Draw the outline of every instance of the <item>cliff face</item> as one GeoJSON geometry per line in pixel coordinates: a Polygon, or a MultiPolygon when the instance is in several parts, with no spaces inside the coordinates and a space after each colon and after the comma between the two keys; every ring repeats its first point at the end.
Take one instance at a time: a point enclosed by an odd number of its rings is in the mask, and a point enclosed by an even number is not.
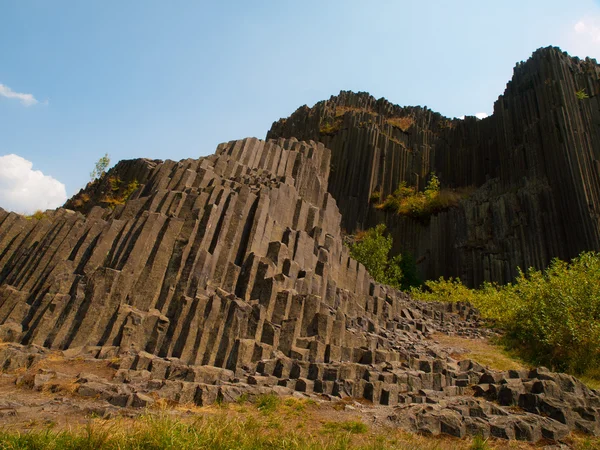
{"type": "Polygon", "coordinates": [[[220,145],[215,155],[197,160],[171,161],[134,160],[121,162],[100,181],[92,184],[69,202],[87,211],[87,215],[61,208],[38,221],[0,210],[0,338],[59,350],[89,345],[141,350],[164,357],[177,357],[187,364],[206,364],[234,369],[279,352],[302,361],[359,361],[377,350],[380,358],[394,360],[391,340],[369,337],[367,332],[386,327],[389,320],[397,320],[409,300],[405,295],[374,283],[363,266],[352,260],[340,237],[340,215],[333,197],[327,192],[330,152],[319,143],[300,143],[294,139],[271,142],[249,139],[220,145]],[[109,189],[117,178],[124,187],[135,179],[139,186],[123,204],[113,204],[114,209],[93,206],[95,202],[105,203],[106,197],[121,198],[122,191],[109,189]]]}
{"type": "MultiPolygon", "coordinates": [[[[443,343],[437,334],[482,338],[493,332],[482,327],[476,312],[469,305],[415,302],[403,293],[376,283],[342,243],[341,214],[332,195],[327,191],[332,153],[320,143],[284,139],[265,141],[252,138],[221,144],[213,156],[177,161],[125,160],[68,202],[70,208],[47,212],[43,218],[28,218],[0,210],[0,370],[15,373],[15,389],[31,388],[52,391],[55,380],[73,379],[39,364],[44,358],[60,356],[69,366],[75,358],[91,363],[109,360],[112,371],[102,376],[81,372],[73,384],[77,394],[119,407],[147,407],[159,397],[174,402],[204,405],[264,394],[292,395],[295,391],[329,401],[349,396],[369,400],[385,419],[384,426],[399,426],[426,434],[477,435],[526,440],[562,439],[573,429],[600,434],[600,396],[570,375],[550,373],[547,369],[496,371],[456,355],[460,351],[443,343]]],[[[436,218],[440,230],[465,220],[458,209],[436,218]]],[[[471,201],[491,202],[497,185],[488,184],[471,201]]],[[[528,184],[520,188],[534,196],[553,195],[544,185],[528,184]]]]}
{"type": "Polygon", "coordinates": [[[446,118],[425,108],[416,107],[402,108],[383,99],[377,100],[365,93],[343,92],[310,108],[303,106],[288,118],[275,122],[266,137],[294,137],[319,141],[332,150],[332,174],[329,180],[329,190],[336,199],[343,217],[342,225],[349,232],[385,221],[395,239],[396,251],[411,252],[419,262],[419,269],[424,277],[458,276],[472,286],[486,280],[506,282],[514,278],[518,267],[545,267],[553,257],[568,259],[585,250],[600,249],[600,96],[599,67],[595,61],[572,58],[556,48],[545,48],[535,52],[527,62],[518,64],[504,94],[495,102],[493,115],[483,120],[468,117],[464,120],[446,118]],[[403,181],[422,189],[430,173],[436,173],[445,188],[476,187],[475,193],[460,202],[458,207],[435,215],[426,223],[376,210],[370,199],[373,191],[385,198],[403,181]],[[586,95],[579,98],[577,93],[583,89],[586,95]]]}

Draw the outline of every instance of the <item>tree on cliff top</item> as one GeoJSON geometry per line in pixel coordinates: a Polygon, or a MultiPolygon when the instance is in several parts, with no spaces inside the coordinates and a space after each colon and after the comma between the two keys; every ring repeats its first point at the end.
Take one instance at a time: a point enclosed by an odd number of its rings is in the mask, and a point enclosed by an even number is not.
{"type": "Polygon", "coordinates": [[[102,177],[106,172],[106,170],[110,164],[110,158],[107,152],[105,155],[98,160],[95,164],[94,170],[90,173],[91,182],[95,180],[102,177]]]}

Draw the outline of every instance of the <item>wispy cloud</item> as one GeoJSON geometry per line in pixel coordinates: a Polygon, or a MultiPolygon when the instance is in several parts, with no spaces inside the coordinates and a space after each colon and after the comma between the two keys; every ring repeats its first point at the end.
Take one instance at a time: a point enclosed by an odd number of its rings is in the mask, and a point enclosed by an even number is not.
{"type": "Polygon", "coordinates": [[[591,15],[582,18],[575,23],[570,25],[568,31],[564,37],[564,47],[561,41],[561,47],[572,55],[581,57],[582,58],[587,57],[600,58],[600,16],[595,16],[591,15]]]}
{"type": "Polygon", "coordinates": [[[15,92],[7,86],[0,83],[0,97],[4,97],[10,99],[18,99],[22,105],[26,106],[30,106],[34,105],[38,103],[38,101],[32,94],[15,92]]]}
{"type": "Polygon", "coordinates": [[[600,43],[600,28],[597,23],[597,19],[589,18],[581,20],[575,24],[574,29],[575,33],[585,38],[589,41],[600,43]]]}

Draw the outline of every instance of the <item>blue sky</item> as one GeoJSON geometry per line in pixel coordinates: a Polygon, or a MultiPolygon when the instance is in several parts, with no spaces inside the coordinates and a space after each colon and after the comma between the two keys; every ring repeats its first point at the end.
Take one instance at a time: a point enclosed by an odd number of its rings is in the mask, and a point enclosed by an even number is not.
{"type": "Polygon", "coordinates": [[[516,62],[527,59],[540,46],[556,45],[574,55],[600,58],[600,4],[595,0],[461,1],[356,1],[352,0],[290,1],[118,1],[0,0],[0,207],[24,212],[57,205],[84,186],[96,160],[107,152],[113,161],[139,157],[180,159],[211,154],[218,143],[248,136],[264,137],[272,122],[293,112],[299,105],[310,105],[342,90],[362,90],[402,105],[425,105],[448,116],[491,112],[494,100],[502,93],[516,62]]]}

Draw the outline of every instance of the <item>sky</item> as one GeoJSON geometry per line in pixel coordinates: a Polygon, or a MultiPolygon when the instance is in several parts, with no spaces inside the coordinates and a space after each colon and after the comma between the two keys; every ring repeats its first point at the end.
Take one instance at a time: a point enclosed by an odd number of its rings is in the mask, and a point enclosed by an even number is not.
{"type": "Polygon", "coordinates": [[[366,91],[400,105],[424,105],[449,117],[490,114],[497,97],[502,94],[517,62],[526,60],[536,48],[555,45],[575,56],[600,58],[600,0],[528,0],[495,2],[463,0],[375,0],[367,1],[343,0],[185,1],[143,0],[0,0],[0,207],[21,213],[57,207],[87,184],[96,161],[108,152],[112,164],[126,158],[174,159],[195,158],[212,153],[218,143],[250,136],[264,138],[272,123],[305,104],[311,105],[343,90],[366,91]]]}

